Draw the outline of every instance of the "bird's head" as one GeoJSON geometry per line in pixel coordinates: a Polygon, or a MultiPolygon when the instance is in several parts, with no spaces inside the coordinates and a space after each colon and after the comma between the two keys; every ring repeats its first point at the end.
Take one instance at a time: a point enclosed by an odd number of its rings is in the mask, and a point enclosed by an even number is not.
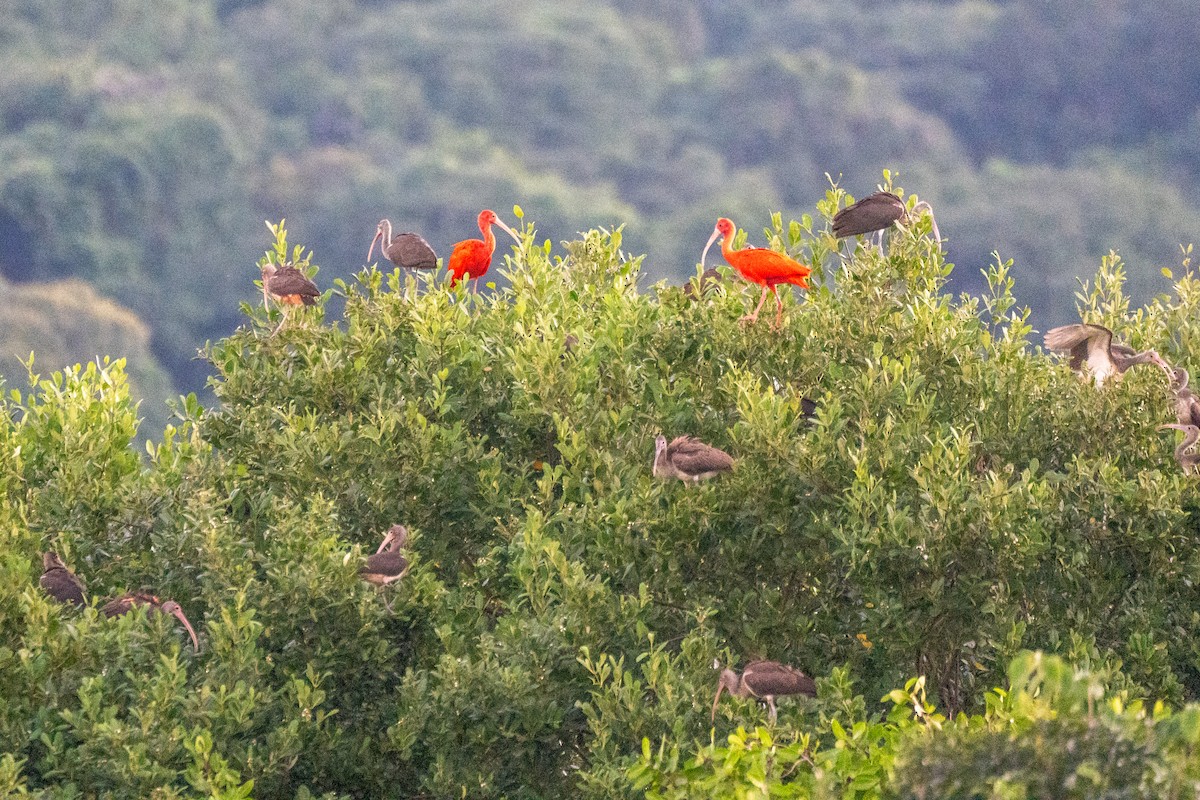
{"type": "Polygon", "coordinates": [[[391,239],[391,231],[392,227],[389,219],[382,219],[377,226],[377,231],[371,243],[367,258],[367,263],[370,263],[376,243],[382,239],[383,241],[381,248],[386,248],[391,239]]]}
{"type": "Polygon", "coordinates": [[[1192,432],[1200,432],[1200,428],[1194,425],[1174,423],[1158,425],[1157,430],[1162,431],[1162,430],[1171,429],[1182,431],[1190,435],[1192,432]]]}
{"type": "Polygon", "coordinates": [[[385,536],[383,543],[382,548],[387,550],[400,549],[404,547],[407,541],[408,533],[407,527],[401,524],[396,524],[391,527],[385,536]]]}
{"type": "Polygon", "coordinates": [[[65,568],[65,565],[57,553],[52,551],[43,553],[43,563],[44,571],[48,571],[57,568],[65,568]]]}
{"type": "Polygon", "coordinates": [[[1188,370],[1182,367],[1177,367],[1170,371],[1171,383],[1173,389],[1177,391],[1187,388],[1190,376],[1188,370]]]}
{"type": "MultiPolygon", "coordinates": [[[[723,691],[728,690],[731,694],[736,694],[739,687],[740,681],[739,675],[729,668],[726,668],[721,671],[719,678],[718,687],[714,700],[710,716],[710,722],[715,722],[715,715],[720,697],[723,691]]],[[[714,660],[714,670],[720,667],[719,661],[714,660]]]]}
{"type": "Polygon", "coordinates": [[[519,245],[522,239],[508,226],[501,220],[493,210],[485,209],[479,214],[478,223],[481,232],[486,232],[487,228],[492,225],[496,225],[510,235],[519,245]]]}
{"type": "Polygon", "coordinates": [[[197,635],[178,603],[172,600],[168,600],[161,604],[160,609],[162,612],[171,614],[179,620],[186,628],[193,642],[194,652],[198,652],[199,648],[197,635]]]}
{"type": "Polygon", "coordinates": [[[720,238],[727,242],[731,242],[736,231],[736,227],[730,219],[722,217],[718,219],[713,231],[703,251],[701,259],[701,266],[705,264],[706,255],[712,244],[720,238]]]}

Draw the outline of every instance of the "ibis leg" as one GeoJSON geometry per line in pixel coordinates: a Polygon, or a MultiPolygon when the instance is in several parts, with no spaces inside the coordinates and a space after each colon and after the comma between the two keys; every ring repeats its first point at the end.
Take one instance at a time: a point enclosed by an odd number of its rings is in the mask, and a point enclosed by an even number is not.
{"type": "Polygon", "coordinates": [[[757,319],[760,312],[766,300],[769,289],[769,287],[764,286],[760,300],[753,313],[742,317],[740,321],[744,323],[754,323],[757,319]]]}

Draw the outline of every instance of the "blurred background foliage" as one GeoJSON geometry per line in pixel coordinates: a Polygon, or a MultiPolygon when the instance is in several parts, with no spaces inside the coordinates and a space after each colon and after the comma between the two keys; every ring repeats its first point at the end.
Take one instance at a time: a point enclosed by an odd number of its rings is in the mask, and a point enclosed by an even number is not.
{"type": "MultiPolygon", "coordinates": [[[[940,0],[936,2],[777,0],[765,3],[604,0],[587,4],[536,0],[515,5],[474,0],[194,0],[3,0],[0,17],[0,276],[18,284],[77,278],[130,309],[150,329],[152,354],[180,391],[200,390],[208,373],[196,349],[236,327],[238,299],[249,297],[261,220],[285,218],[323,263],[325,281],[358,271],[376,221],[384,217],[422,233],[444,257],[454,241],[471,236],[479,209],[522,203],[555,243],[595,226],[624,224],[627,249],[648,255],[643,269],[651,278],[688,276],[716,216],[759,219],[773,210],[798,219],[829,188],[827,174],[857,196],[868,194],[886,166],[937,209],[958,288],[979,293],[993,251],[1012,259],[1037,327],[1045,329],[1075,316],[1070,288],[1112,248],[1126,260],[1130,293],[1141,300],[1167,287],[1158,274],[1200,228],[1200,61],[1200,6],[1181,0],[1048,5],[1032,0],[940,0]]],[[[146,356],[129,352],[131,369],[158,370],[146,356]]],[[[157,387],[138,385],[159,406],[157,387]]],[[[116,352],[102,339],[96,352],[116,352]]]]}
{"type": "MultiPolygon", "coordinates": [[[[845,196],[831,189],[813,217],[748,231],[814,263],[813,289],[785,297],[785,328],[738,323],[759,292],[729,279],[698,301],[667,281],[638,287],[643,258],[626,256],[621,230],[591,230],[556,250],[523,218],[520,245],[495,267],[504,285],[478,295],[435,278],[366,269],[334,286],[346,314],[334,325],[317,306],[285,320],[247,303],[241,328],[205,348],[217,403],[206,409],[191,395],[143,460],[129,445],[139,430],[123,363],[89,364],[0,397],[0,794],[46,797],[480,798],[1193,796],[1200,787],[1200,609],[1197,483],[1173,459],[1176,436],[1155,429],[1175,415],[1164,374],[1150,366],[1100,390],[1029,346],[1031,331],[1009,263],[992,264],[981,299],[946,292],[951,269],[921,223],[893,232],[884,253],[866,242],[837,255],[826,227],[845,196]],[[753,700],[728,697],[710,712],[719,661],[738,669],[758,657],[791,663],[817,679],[817,698],[781,698],[777,724],[753,700]],[[698,486],[651,477],[654,435],[694,434],[736,456],[735,470],[698,486]],[[142,586],[181,603],[201,636],[198,654],[166,615],[102,618],[102,599],[142,586]],[[383,590],[358,579],[357,568],[392,523],[410,528],[408,576],[383,590]],[[88,582],[89,607],[57,606],[37,587],[42,550],[54,549],[88,582]]],[[[1200,359],[1200,282],[1185,261],[1167,293],[1141,308],[1130,302],[1121,260],[1109,256],[1077,299],[1084,317],[1193,369],[1200,359]]]]}

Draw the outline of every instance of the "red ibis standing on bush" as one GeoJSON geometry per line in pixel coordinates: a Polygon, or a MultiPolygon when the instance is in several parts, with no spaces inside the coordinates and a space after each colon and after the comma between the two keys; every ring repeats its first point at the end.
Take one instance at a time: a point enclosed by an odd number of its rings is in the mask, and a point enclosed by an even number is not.
{"type": "Polygon", "coordinates": [[[142,591],[128,593],[108,601],[101,608],[101,613],[110,618],[126,614],[135,607],[142,606],[148,607],[151,612],[169,614],[177,618],[186,628],[193,642],[194,651],[198,652],[199,646],[196,634],[187,618],[178,603],[172,600],[164,601],[151,593],[142,591]]]}
{"type": "Polygon", "coordinates": [[[1044,339],[1047,350],[1070,353],[1069,366],[1082,375],[1085,365],[1099,387],[1111,377],[1119,379],[1130,367],[1153,362],[1170,375],[1173,371],[1155,350],[1138,352],[1125,345],[1113,343],[1113,332],[1105,326],[1093,324],[1070,324],[1052,329],[1045,334],[1044,339]]]}
{"type": "Polygon", "coordinates": [[[369,264],[376,244],[382,240],[381,251],[386,258],[398,267],[414,270],[428,270],[437,268],[437,257],[431,246],[418,233],[404,232],[393,235],[390,219],[383,219],[379,223],[368,253],[367,261],[369,264]]]}
{"type": "MultiPolygon", "coordinates": [[[[816,682],[798,669],[773,661],[761,660],[748,663],[740,675],[727,667],[720,674],[718,689],[712,707],[711,719],[715,721],[715,714],[722,691],[728,690],[732,695],[743,698],[749,696],[765,701],[769,708],[769,718],[772,723],[776,721],[777,715],[775,697],[801,694],[812,697],[816,696],[816,682]]],[[[719,662],[714,662],[714,668],[720,667],[719,662]]]]}
{"type": "Polygon", "coordinates": [[[1173,423],[1159,426],[1158,430],[1169,429],[1179,430],[1185,432],[1185,438],[1177,447],[1174,454],[1176,459],[1186,474],[1191,474],[1197,471],[1197,467],[1200,466],[1200,454],[1186,452],[1195,445],[1200,437],[1200,428],[1193,424],[1177,424],[1173,423]]]}
{"type": "Polygon", "coordinates": [[[86,605],[83,585],[80,579],[70,570],[66,566],[55,552],[45,552],[43,556],[44,571],[39,581],[40,585],[52,598],[61,603],[70,603],[79,607],[86,605]]]}
{"type": "MultiPolygon", "coordinates": [[[[368,557],[366,563],[359,571],[360,577],[368,582],[378,586],[384,586],[400,579],[408,572],[409,566],[407,558],[400,552],[407,542],[408,532],[405,526],[397,524],[392,526],[385,536],[376,552],[368,557]]],[[[392,612],[390,604],[385,598],[385,606],[392,612]]]]}
{"type": "Polygon", "coordinates": [[[734,462],[731,456],[719,449],[706,444],[690,436],[679,436],[668,444],[665,436],[660,435],[656,437],[656,450],[651,472],[657,478],[669,478],[674,477],[695,483],[723,472],[732,470],[734,462]]]}
{"type": "MultiPolygon", "coordinates": [[[[496,224],[520,244],[520,238],[512,229],[499,219],[494,211],[489,209],[481,212],[478,217],[478,226],[483,235],[483,239],[469,239],[458,242],[454,245],[449,259],[448,268],[451,275],[451,285],[457,284],[460,280],[467,279],[477,280],[487,272],[490,266],[496,243],[491,227],[496,224]]],[[[473,287],[477,289],[477,282],[473,287]]]]}
{"type": "Polygon", "coordinates": [[[753,313],[743,317],[741,321],[752,323],[756,321],[769,292],[776,296],[777,306],[776,328],[782,325],[783,303],[776,291],[776,286],[784,283],[796,285],[802,288],[810,288],[807,279],[811,272],[810,268],[780,253],[765,248],[747,247],[740,250],[732,250],[732,240],[736,231],[735,225],[727,218],[719,218],[702,254],[701,263],[702,267],[707,253],[714,241],[721,238],[721,251],[727,262],[746,280],[763,286],[763,291],[758,305],[753,313]]]}

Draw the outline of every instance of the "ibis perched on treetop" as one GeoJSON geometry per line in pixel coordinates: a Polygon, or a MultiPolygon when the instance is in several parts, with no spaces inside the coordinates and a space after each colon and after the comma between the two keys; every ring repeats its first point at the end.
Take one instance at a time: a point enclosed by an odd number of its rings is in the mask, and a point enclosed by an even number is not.
{"type": "MultiPolygon", "coordinates": [[[[904,203],[898,195],[889,192],[879,191],[861,199],[836,213],[833,219],[833,233],[836,238],[842,238],[885,230],[898,222],[903,224],[909,220],[909,214],[904,203]]],[[[932,232],[939,243],[941,238],[931,206],[926,201],[920,201],[914,207],[914,211],[927,211],[930,215],[932,232]]]]}
{"type": "Polygon", "coordinates": [[[148,607],[151,612],[169,614],[177,618],[187,630],[193,642],[194,651],[198,652],[199,647],[196,633],[178,603],[172,600],[164,601],[151,593],[142,591],[128,593],[108,601],[101,607],[101,613],[110,618],[126,614],[135,607],[142,606],[148,607]]]}
{"type": "Polygon", "coordinates": [[[1155,350],[1138,352],[1125,345],[1113,343],[1113,332],[1105,326],[1094,324],[1070,324],[1052,329],[1045,334],[1044,339],[1047,350],[1070,353],[1069,366],[1082,375],[1085,366],[1099,387],[1111,377],[1119,378],[1123,373],[1133,366],[1150,363],[1156,364],[1170,375],[1173,371],[1155,350]]]}
{"type": "Polygon", "coordinates": [[[733,469],[734,460],[727,453],[689,436],[680,436],[668,443],[664,435],[658,435],[655,440],[656,449],[651,473],[656,477],[664,479],[674,477],[695,483],[733,469]]]}
{"type": "Polygon", "coordinates": [[[44,552],[43,557],[43,564],[44,570],[39,582],[41,587],[53,598],[60,603],[69,603],[79,607],[86,605],[83,582],[71,571],[67,568],[56,552],[44,552]]]}
{"type": "Polygon", "coordinates": [[[769,660],[760,660],[748,663],[740,675],[729,668],[723,669],[720,675],[718,688],[712,707],[711,719],[715,721],[715,714],[722,691],[727,690],[733,695],[742,698],[752,696],[767,703],[769,710],[769,718],[772,723],[776,721],[777,711],[775,704],[775,697],[801,694],[812,697],[816,696],[816,682],[798,669],[769,660]]]}
{"type": "Polygon", "coordinates": [[[489,270],[496,242],[492,229],[492,225],[497,225],[520,244],[520,238],[512,229],[499,219],[494,211],[487,209],[481,212],[478,217],[478,226],[483,235],[483,239],[469,239],[458,242],[453,246],[448,265],[448,269],[451,275],[451,285],[457,284],[460,280],[480,278],[489,270]]]}
{"type": "Polygon", "coordinates": [[[385,218],[378,223],[377,232],[371,244],[366,263],[370,263],[376,243],[382,240],[381,249],[383,255],[397,267],[413,270],[429,270],[437,268],[437,257],[433,249],[420,235],[410,232],[404,232],[393,235],[391,221],[385,218]]]}
{"type": "Polygon", "coordinates": [[[810,288],[807,279],[811,272],[810,268],[780,253],[765,248],[747,247],[740,250],[732,250],[732,241],[736,231],[734,223],[729,218],[719,218],[702,254],[701,263],[703,267],[707,253],[714,241],[721,238],[721,252],[728,263],[746,280],[763,286],[763,291],[759,302],[753,313],[743,317],[741,321],[751,323],[756,321],[769,292],[776,296],[777,305],[776,328],[782,325],[783,304],[775,289],[778,284],[791,284],[804,288],[810,288]]]}

